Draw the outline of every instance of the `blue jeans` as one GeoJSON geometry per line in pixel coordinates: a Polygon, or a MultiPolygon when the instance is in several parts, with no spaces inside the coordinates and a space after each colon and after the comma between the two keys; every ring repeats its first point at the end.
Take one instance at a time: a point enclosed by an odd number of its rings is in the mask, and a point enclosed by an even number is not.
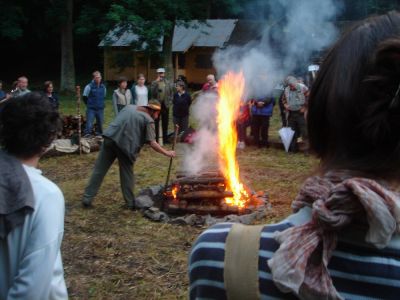
{"type": "Polygon", "coordinates": [[[96,131],[96,135],[102,134],[103,132],[102,127],[104,120],[104,109],[97,109],[87,108],[86,111],[86,128],[84,133],[87,134],[92,134],[92,131],[94,119],[96,119],[96,126],[97,124],[96,131]]]}

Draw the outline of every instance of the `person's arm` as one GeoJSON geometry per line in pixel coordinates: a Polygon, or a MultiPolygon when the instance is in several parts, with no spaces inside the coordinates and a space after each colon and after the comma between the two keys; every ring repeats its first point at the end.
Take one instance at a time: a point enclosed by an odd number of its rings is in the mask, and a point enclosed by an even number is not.
{"type": "Polygon", "coordinates": [[[132,97],[131,102],[132,105],[136,105],[137,103],[136,85],[134,84],[133,84],[130,90],[131,92],[132,97]]]}
{"type": "Polygon", "coordinates": [[[175,157],[175,151],[169,151],[160,146],[156,141],[155,136],[156,138],[155,130],[155,126],[154,121],[152,122],[148,122],[146,125],[146,135],[145,139],[147,143],[151,146],[151,148],[157,152],[162,154],[168,157],[175,157]]]}
{"type": "Polygon", "coordinates": [[[90,85],[86,85],[83,92],[83,101],[85,104],[86,106],[87,104],[88,98],[90,91],[90,85]]]}
{"type": "Polygon", "coordinates": [[[148,102],[151,98],[151,96],[150,87],[145,85],[146,86],[147,94],[147,104],[148,102]]]}
{"type": "Polygon", "coordinates": [[[282,103],[285,110],[288,110],[289,108],[289,107],[286,96],[286,95],[284,90],[282,97],[282,103]]]}
{"type": "Polygon", "coordinates": [[[8,291],[7,300],[26,299],[54,299],[53,295],[57,295],[57,299],[66,299],[68,298],[64,280],[60,252],[60,248],[63,236],[64,226],[64,200],[60,191],[41,195],[49,200],[40,205],[34,215],[32,230],[28,236],[27,245],[22,258],[18,266],[18,271],[8,291]]]}
{"type": "Polygon", "coordinates": [[[300,110],[303,113],[305,113],[308,107],[308,103],[309,91],[308,87],[307,87],[304,85],[302,85],[302,93],[304,94],[305,100],[305,101],[303,105],[300,110]]]}
{"type": "Polygon", "coordinates": [[[116,116],[118,115],[118,108],[117,103],[118,103],[117,99],[118,101],[118,97],[116,93],[117,92],[114,92],[112,98],[112,103],[114,111],[116,116]]]}
{"type": "Polygon", "coordinates": [[[176,105],[176,98],[177,94],[176,92],[173,96],[172,100],[172,104],[175,105],[176,105]]]}
{"type": "Polygon", "coordinates": [[[176,155],[175,151],[170,150],[172,151],[167,150],[162,147],[154,140],[150,142],[150,144],[151,148],[157,152],[162,154],[168,157],[175,157],[176,155]]]}
{"type": "Polygon", "coordinates": [[[59,98],[57,94],[53,93],[53,96],[55,100],[55,105],[57,111],[59,108],[59,98]]]}

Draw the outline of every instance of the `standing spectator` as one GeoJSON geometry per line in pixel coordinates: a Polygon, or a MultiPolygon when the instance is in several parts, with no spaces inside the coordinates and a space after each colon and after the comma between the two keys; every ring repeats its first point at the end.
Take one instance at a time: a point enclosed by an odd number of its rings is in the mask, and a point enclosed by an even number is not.
{"type": "Polygon", "coordinates": [[[125,77],[121,77],[118,81],[118,89],[114,90],[112,101],[115,114],[116,115],[125,107],[130,104],[133,104],[133,100],[131,90],[127,89],[127,78],[125,77]]]}
{"type": "MultiPolygon", "coordinates": [[[[172,101],[173,93],[173,87],[172,83],[165,78],[165,68],[157,68],[157,75],[158,75],[156,80],[152,82],[151,87],[151,94],[152,98],[158,100],[161,104],[161,111],[160,115],[161,121],[163,139],[163,143],[166,144],[168,143],[168,134],[169,112],[169,108],[172,101]]],[[[160,119],[155,119],[156,135],[156,140],[159,141],[159,127],[160,119]]]]}
{"type": "Polygon", "coordinates": [[[251,111],[252,115],[252,129],[254,140],[255,145],[261,148],[264,147],[269,147],[269,143],[268,139],[269,135],[268,130],[269,132],[269,127],[270,117],[272,116],[273,108],[275,101],[272,96],[267,96],[269,97],[264,97],[253,100],[253,103],[251,111]]]}
{"type": "Polygon", "coordinates": [[[178,81],[176,84],[176,88],[177,92],[174,94],[173,101],[173,119],[174,125],[179,125],[179,132],[183,132],[188,129],[189,117],[189,110],[192,100],[190,95],[186,91],[185,83],[182,81],[178,81]]]}
{"type": "Polygon", "coordinates": [[[38,93],[29,93],[18,98],[12,98],[8,100],[0,116],[2,126],[0,132],[0,142],[3,148],[0,152],[0,299],[42,299],[57,300],[68,299],[67,291],[64,279],[60,248],[64,231],[64,200],[62,192],[55,184],[42,175],[41,171],[37,168],[40,157],[56,136],[57,132],[61,129],[61,121],[58,113],[51,106],[46,96],[38,93]]]}
{"type": "Polygon", "coordinates": [[[30,91],[28,88],[28,78],[24,76],[22,76],[18,78],[17,83],[15,89],[12,90],[11,95],[12,97],[16,97],[24,95],[30,92],[30,91]]]}
{"type": "Polygon", "coordinates": [[[392,12],[382,16],[370,18],[356,25],[342,37],[327,54],[311,92],[309,102],[308,124],[311,148],[320,160],[320,169],[305,181],[292,205],[293,214],[279,223],[256,226],[244,226],[240,224],[222,223],[208,229],[200,235],[192,249],[190,257],[190,299],[399,299],[400,289],[400,235],[399,220],[400,198],[399,189],[400,165],[400,137],[398,133],[400,125],[400,95],[399,91],[400,65],[400,13],[392,12]]]}
{"type": "Polygon", "coordinates": [[[54,89],[52,81],[48,81],[44,82],[44,94],[47,96],[50,103],[55,110],[58,110],[59,106],[59,101],[58,97],[56,93],[54,93],[54,89]]]}
{"type": "Polygon", "coordinates": [[[169,151],[160,146],[155,140],[154,120],[158,117],[161,109],[160,103],[156,100],[150,100],[147,106],[139,106],[129,105],[120,112],[104,133],[104,140],[95,164],[94,169],[84,193],[82,203],[84,207],[90,207],[94,198],[98,191],[105,175],[117,157],[120,171],[120,182],[122,193],[128,209],[135,209],[135,198],[133,193],[134,187],[134,181],[133,166],[140,151],[144,144],[148,143],[151,147],[155,151],[169,157],[175,157],[175,151],[169,151]]]}
{"type": "Polygon", "coordinates": [[[0,81],[0,101],[6,98],[6,94],[3,89],[3,83],[4,82],[0,81]]]}
{"type": "Polygon", "coordinates": [[[218,84],[216,80],[214,75],[212,74],[208,74],[206,78],[207,82],[203,85],[202,90],[204,92],[215,92],[217,93],[218,88],[218,84]]]}
{"type": "Polygon", "coordinates": [[[298,83],[297,79],[293,76],[289,76],[286,81],[288,85],[285,89],[283,99],[282,101],[286,110],[288,113],[288,124],[295,132],[292,142],[289,149],[293,152],[298,152],[297,139],[300,135],[307,148],[307,129],[305,119],[307,101],[306,101],[309,93],[307,88],[304,84],[298,83]]]}
{"type": "Polygon", "coordinates": [[[86,138],[87,137],[91,136],[94,119],[96,119],[96,135],[101,135],[103,131],[102,128],[104,120],[104,112],[106,92],[106,88],[102,81],[101,73],[98,70],[92,73],[93,79],[85,88],[83,94],[83,100],[87,106],[86,113],[86,128],[84,132],[86,138]]]}
{"type": "Polygon", "coordinates": [[[145,106],[148,104],[149,96],[149,91],[145,84],[146,79],[145,78],[144,74],[139,74],[137,78],[137,84],[132,86],[131,93],[132,91],[133,103],[131,104],[134,104],[138,106],[145,106]]]}

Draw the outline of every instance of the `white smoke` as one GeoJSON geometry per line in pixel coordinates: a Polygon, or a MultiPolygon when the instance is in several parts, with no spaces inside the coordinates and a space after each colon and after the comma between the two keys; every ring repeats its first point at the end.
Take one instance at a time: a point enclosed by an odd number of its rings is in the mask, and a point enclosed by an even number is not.
{"type": "Polygon", "coordinates": [[[187,174],[194,175],[200,173],[211,161],[216,159],[217,140],[216,131],[216,109],[217,95],[213,93],[206,93],[197,97],[196,101],[192,106],[192,117],[196,120],[197,126],[197,131],[193,141],[194,143],[191,147],[185,149],[183,165],[183,169],[187,174]]]}
{"type": "MultiPolygon", "coordinates": [[[[214,65],[220,78],[228,71],[242,71],[246,81],[245,92],[245,98],[262,97],[271,94],[277,84],[281,83],[286,76],[295,72],[305,74],[312,55],[326,48],[334,42],[338,33],[333,23],[341,8],[341,1],[336,0],[277,0],[271,1],[259,0],[253,1],[245,8],[249,20],[257,21],[261,24],[265,24],[253,41],[245,45],[237,46],[232,46],[216,51],[213,57],[214,65]]],[[[215,127],[215,99],[211,99],[209,95],[201,95],[198,99],[196,104],[192,106],[192,115],[198,123],[198,130],[194,145],[185,155],[184,170],[192,174],[201,171],[204,167],[208,157],[216,154],[217,141],[215,127]]]]}
{"type": "Polygon", "coordinates": [[[278,83],[282,82],[286,76],[295,72],[303,74],[307,72],[306,67],[312,55],[332,44],[337,37],[337,31],[333,23],[341,8],[341,2],[332,0],[281,0],[269,1],[260,0],[251,2],[246,10],[249,19],[265,24],[262,29],[257,41],[253,41],[243,46],[229,46],[225,49],[218,50],[214,55],[213,62],[219,76],[221,76],[230,70],[243,70],[246,83],[246,95],[250,97],[258,97],[268,95],[278,83]]]}

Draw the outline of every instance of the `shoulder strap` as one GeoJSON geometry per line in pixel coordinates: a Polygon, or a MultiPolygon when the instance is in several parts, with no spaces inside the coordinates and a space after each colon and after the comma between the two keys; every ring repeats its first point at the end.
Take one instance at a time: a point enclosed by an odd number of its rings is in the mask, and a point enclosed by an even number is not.
{"type": "Polygon", "coordinates": [[[244,299],[249,300],[255,300],[260,299],[259,288],[258,263],[261,231],[264,225],[254,226],[248,226],[240,224],[234,224],[228,235],[226,242],[225,251],[224,278],[226,292],[228,300],[240,300],[244,299]]]}

